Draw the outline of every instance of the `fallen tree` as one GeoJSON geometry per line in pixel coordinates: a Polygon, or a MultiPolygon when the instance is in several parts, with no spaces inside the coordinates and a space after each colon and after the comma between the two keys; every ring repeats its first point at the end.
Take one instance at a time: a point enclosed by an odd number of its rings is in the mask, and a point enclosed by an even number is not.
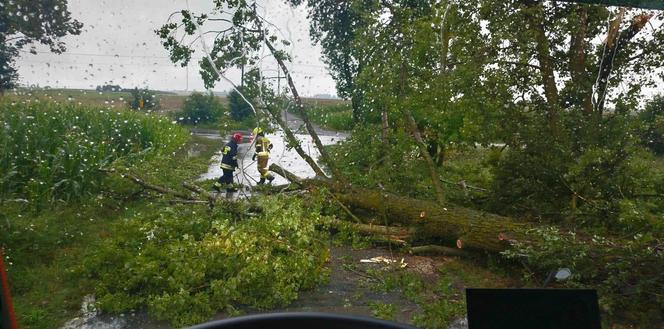
{"type": "MultiPolygon", "coordinates": [[[[664,281],[660,270],[664,264],[664,248],[659,240],[628,240],[587,235],[580,232],[565,231],[554,227],[523,222],[507,217],[449,204],[441,206],[435,202],[403,197],[379,190],[356,187],[326,179],[314,179],[304,180],[297,178],[303,188],[325,187],[334,195],[334,199],[353,209],[369,210],[382,218],[381,225],[345,222],[358,232],[371,236],[373,241],[399,246],[414,254],[432,254],[457,257],[468,257],[472,251],[493,254],[500,254],[506,258],[520,262],[532,274],[537,273],[544,274],[560,267],[571,267],[577,284],[598,290],[604,297],[628,298],[640,301],[651,300],[660,296],[649,291],[661,291],[664,281]]],[[[269,168],[277,174],[286,173],[286,177],[298,177],[274,164],[269,168]]],[[[656,302],[647,307],[662,309],[656,302]]]]}
{"type": "Polygon", "coordinates": [[[391,235],[396,232],[403,238],[412,243],[419,241],[437,241],[463,249],[479,250],[491,252],[499,252],[505,250],[512,241],[529,241],[527,231],[535,227],[529,224],[517,222],[511,218],[467,208],[451,205],[440,205],[434,202],[398,196],[384,191],[355,187],[329,180],[312,179],[308,180],[302,179],[275,164],[271,164],[270,170],[290,180],[309,187],[322,186],[329,188],[337,200],[349,207],[367,210],[380,214],[385,218],[385,225],[399,225],[410,229],[396,228],[385,228],[385,234],[378,229],[372,231],[364,227],[357,227],[361,231],[385,235],[391,235]]]}

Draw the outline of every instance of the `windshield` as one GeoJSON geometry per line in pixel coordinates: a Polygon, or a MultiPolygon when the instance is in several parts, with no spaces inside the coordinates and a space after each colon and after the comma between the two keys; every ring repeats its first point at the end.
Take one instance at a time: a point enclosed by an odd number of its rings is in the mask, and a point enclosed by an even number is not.
{"type": "Polygon", "coordinates": [[[0,240],[3,325],[9,328],[14,317],[20,328],[178,328],[246,315],[285,312],[320,312],[380,319],[421,328],[483,328],[505,320],[505,329],[523,326],[556,327],[654,328],[664,325],[664,87],[664,6],[661,1],[329,0],[249,0],[161,1],[3,0],[0,4],[0,240]]]}

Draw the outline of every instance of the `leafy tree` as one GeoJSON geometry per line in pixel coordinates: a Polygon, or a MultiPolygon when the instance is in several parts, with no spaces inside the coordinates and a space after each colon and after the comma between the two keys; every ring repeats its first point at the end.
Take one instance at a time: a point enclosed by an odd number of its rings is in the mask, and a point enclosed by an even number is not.
{"type": "MultiPolygon", "coordinates": [[[[211,88],[219,79],[226,79],[222,72],[232,67],[249,67],[251,71],[258,72],[258,64],[263,61],[264,57],[260,50],[266,47],[272,57],[284,73],[295,105],[295,109],[303,120],[306,128],[321,155],[321,159],[335,176],[340,176],[335,164],[329,156],[308,117],[303,104],[286,63],[292,59],[286,51],[279,49],[278,41],[285,46],[291,44],[286,40],[280,40],[272,24],[259,14],[257,10],[259,4],[255,1],[216,0],[211,13],[198,15],[187,10],[171,15],[167,23],[156,32],[162,40],[162,44],[170,53],[171,61],[185,65],[191,60],[193,42],[204,41],[203,34],[215,33],[214,41],[209,50],[205,47],[206,55],[200,63],[200,72],[206,87],[211,88]],[[218,30],[219,21],[231,24],[223,30],[218,30]]],[[[261,100],[265,102],[265,108],[254,107],[255,110],[260,111],[281,126],[294,149],[309,165],[318,176],[327,176],[320,167],[303,149],[277,111],[273,111],[266,100],[261,100]]],[[[261,78],[252,87],[261,90],[264,84],[261,78]]]]}
{"type": "Polygon", "coordinates": [[[128,102],[129,108],[136,110],[150,110],[158,108],[159,104],[158,99],[156,99],[155,93],[151,91],[146,88],[142,89],[134,88],[136,89],[131,90],[131,98],[128,102]]]}
{"type": "Polygon", "coordinates": [[[480,1],[482,19],[487,21],[488,32],[483,46],[486,62],[495,65],[491,73],[503,76],[515,99],[531,102],[548,116],[549,128],[555,132],[559,124],[562,111],[577,109],[586,114],[580,123],[590,132],[599,125],[607,105],[619,100],[626,104],[635,104],[639,98],[641,87],[655,84],[654,75],[650,73],[664,60],[664,50],[660,46],[664,40],[664,31],[646,28],[653,15],[642,10],[622,9],[612,13],[607,7],[575,4],[532,1],[489,1],[480,1]],[[599,38],[604,39],[603,43],[590,42],[599,38]],[[607,19],[611,23],[607,32],[607,19]]]}
{"type": "MultiPolygon", "coordinates": [[[[308,17],[311,21],[310,34],[314,42],[319,43],[322,47],[325,62],[330,68],[330,73],[335,81],[339,96],[351,98],[353,108],[353,118],[356,123],[361,119],[360,112],[361,94],[353,81],[363,66],[363,58],[359,56],[358,49],[353,45],[361,20],[361,6],[358,1],[348,0],[307,0],[306,4],[309,11],[308,17]]],[[[292,5],[300,5],[305,0],[289,0],[292,5]]]]}
{"type": "Polygon", "coordinates": [[[664,154],[664,96],[660,95],[647,103],[645,110],[639,115],[641,125],[643,125],[641,134],[643,143],[653,152],[660,155],[664,154]]]}
{"type": "Polygon", "coordinates": [[[184,103],[182,112],[178,114],[182,117],[182,122],[187,123],[195,123],[216,122],[223,114],[223,109],[220,102],[212,92],[206,93],[208,94],[194,93],[187,98],[184,103]]]}
{"type": "MultiPolygon", "coordinates": [[[[428,150],[436,161],[444,157],[444,150],[450,146],[484,144],[500,140],[508,143],[509,153],[497,165],[496,204],[524,212],[537,210],[533,215],[566,215],[583,209],[610,220],[618,218],[616,210],[618,200],[652,190],[652,182],[638,174],[640,151],[631,135],[634,131],[629,113],[635,110],[641,87],[654,84],[656,68],[664,58],[664,32],[647,27],[653,15],[639,10],[610,11],[607,7],[533,1],[513,1],[427,2],[398,0],[358,1],[340,2],[339,9],[350,11],[343,26],[334,25],[330,12],[336,4],[323,1],[307,2],[312,20],[312,37],[331,42],[322,44],[327,60],[338,51],[362,60],[361,67],[350,80],[356,92],[362,93],[361,114],[367,122],[377,123],[387,116],[395,136],[399,129],[411,127],[413,136],[419,130],[428,150]],[[618,185],[604,177],[621,177],[618,185]],[[601,45],[591,41],[603,38],[601,45]],[[345,40],[335,45],[331,40],[345,40]],[[595,173],[611,173],[596,177],[595,173]],[[524,209],[523,201],[531,202],[524,209]]],[[[329,65],[338,77],[343,74],[339,66],[329,65]]],[[[404,162],[397,162],[397,166],[408,167],[404,162]]],[[[290,1],[296,5],[305,1],[290,1]]],[[[337,80],[338,87],[346,84],[337,80]]]]}
{"type": "MultiPolygon", "coordinates": [[[[228,95],[228,98],[231,118],[237,121],[242,121],[246,119],[254,116],[253,111],[250,106],[240,95],[236,90],[232,90],[228,95]]],[[[241,92],[247,96],[245,93],[246,88],[240,88],[240,92],[241,92]]]]}
{"type": "Polygon", "coordinates": [[[96,91],[101,92],[119,92],[123,90],[119,85],[111,85],[107,84],[105,85],[96,87],[96,91]]]}
{"type": "Polygon", "coordinates": [[[18,51],[7,46],[4,42],[0,42],[0,95],[2,95],[3,91],[7,89],[15,88],[15,82],[18,78],[18,74],[17,70],[13,67],[14,63],[14,59],[17,55],[18,51]]]}
{"type": "Polygon", "coordinates": [[[505,106],[499,108],[499,129],[502,138],[510,148],[495,168],[496,178],[493,189],[495,206],[494,210],[559,220],[570,219],[575,223],[622,230],[633,226],[634,222],[622,220],[621,203],[654,191],[652,175],[634,136],[637,132],[631,124],[642,87],[654,84],[657,75],[650,74],[664,57],[664,49],[658,46],[664,39],[664,32],[647,28],[647,22],[653,18],[649,12],[621,9],[611,12],[607,7],[530,1],[481,1],[480,17],[487,21],[483,60],[483,65],[492,65],[487,77],[503,83],[509,96],[505,100],[505,106]],[[593,43],[594,39],[604,39],[602,44],[593,43]]]}
{"type": "MultiPolygon", "coordinates": [[[[22,0],[7,1],[0,2],[0,91],[13,88],[18,75],[14,66],[14,59],[25,46],[35,43],[39,43],[48,46],[52,52],[60,54],[66,50],[65,43],[60,39],[67,35],[79,35],[83,24],[72,18],[67,6],[67,0],[38,1],[22,0]]],[[[36,54],[36,49],[32,46],[28,52],[36,54]]]]}

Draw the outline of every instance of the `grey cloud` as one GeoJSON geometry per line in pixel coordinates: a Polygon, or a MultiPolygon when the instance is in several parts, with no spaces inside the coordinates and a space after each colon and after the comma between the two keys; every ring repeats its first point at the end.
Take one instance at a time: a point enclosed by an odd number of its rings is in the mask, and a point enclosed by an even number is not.
{"type": "MultiPolygon", "coordinates": [[[[69,50],[63,55],[50,54],[45,47],[37,46],[38,55],[24,53],[17,61],[21,84],[73,88],[91,88],[109,82],[128,87],[136,86],[164,90],[198,90],[204,89],[196,64],[191,62],[189,70],[172,64],[154,31],[163,24],[171,13],[186,8],[186,2],[181,0],[103,1],[81,0],[69,0],[69,7],[75,17],[86,25],[80,36],[69,36],[64,38],[69,50]]],[[[334,83],[321,60],[320,47],[312,45],[308,32],[308,21],[304,8],[291,8],[280,1],[270,0],[263,2],[263,9],[269,18],[293,44],[288,51],[295,57],[291,68],[298,87],[303,95],[324,94],[335,94],[334,83]]],[[[193,11],[206,12],[212,8],[212,0],[192,0],[189,5],[193,11]]],[[[270,69],[276,74],[276,64],[267,60],[262,64],[268,75],[270,69]]],[[[241,73],[232,69],[228,74],[228,78],[239,83],[241,73]]],[[[220,81],[215,88],[218,92],[232,88],[228,83],[220,81]]],[[[195,56],[202,56],[200,50],[195,56]]]]}

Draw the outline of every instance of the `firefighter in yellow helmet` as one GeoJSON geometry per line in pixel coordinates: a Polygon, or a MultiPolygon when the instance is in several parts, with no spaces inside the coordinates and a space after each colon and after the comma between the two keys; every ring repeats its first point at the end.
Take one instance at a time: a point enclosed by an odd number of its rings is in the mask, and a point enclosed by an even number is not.
{"type": "Polygon", "coordinates": [[[255,153],[252,158],[253,160],[257,160],[257,167],[259,172],[261,176],[258,184],[261,185],[265,183],[266,179],[271,183],[274,179],[274,176],[269,172],[268,167],[269,153],[273,147],[273,146],[269,140],[265,135],[263,129],[259,127],[257,127],[253,130],[253,134],[255,138],[255,153]]]}

